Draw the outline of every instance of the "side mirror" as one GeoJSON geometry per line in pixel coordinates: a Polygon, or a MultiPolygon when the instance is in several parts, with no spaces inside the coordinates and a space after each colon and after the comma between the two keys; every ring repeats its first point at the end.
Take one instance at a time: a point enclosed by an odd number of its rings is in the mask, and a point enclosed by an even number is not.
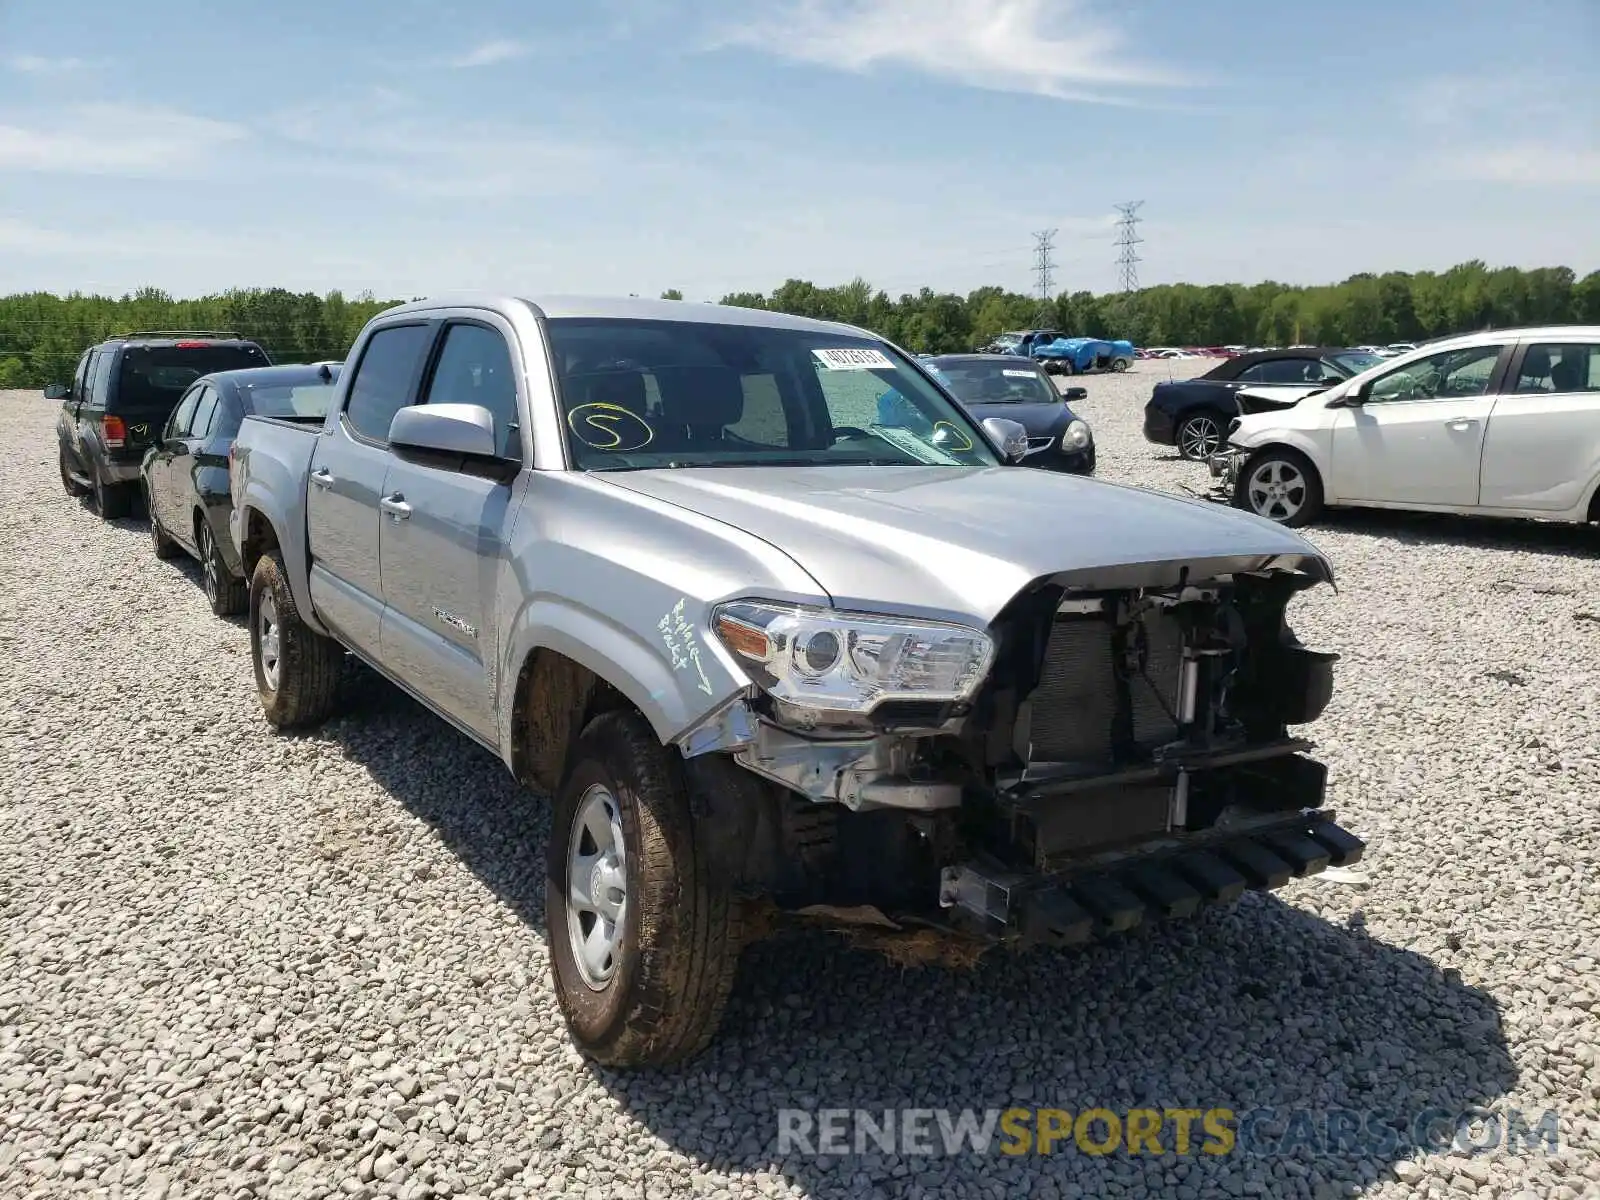
{"type": "Polygon", "coordinates": [[[396,449],[479,458],[495,458],[497,450],[493,415],[480,405],[443,403],[410,406],[399,409],[392,421],[389,433],[390,444],[396,449]]]}
{"type": "Polygon", "coordinates": [[[1080,386],[1066,388],[1062,394],[1064,401],[1084,400],[1087,399],[1089,394],[1087,389],[1080,386]]]}
{"type": "Polygon", "coordinates": [[[985,433],[996,446],[1008,463],[1018,463],[1026,456],[1028,439],[1026,428],[1020,423],[1004,418],[991,417],[983,420],[982,427],[985,433]]]}
{"type": "Polygon", "coordinates": [[[46,386],[43,390],[43,397],[48,400],[61,400],[67,398],[71,392],[70,385],[55,383],[46,386]]]}

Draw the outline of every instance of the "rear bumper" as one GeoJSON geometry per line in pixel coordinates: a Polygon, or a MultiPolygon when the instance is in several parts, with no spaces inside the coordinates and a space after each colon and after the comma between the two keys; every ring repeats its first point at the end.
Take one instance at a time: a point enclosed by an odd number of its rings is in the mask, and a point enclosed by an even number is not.
{"type": "Polygon", "coordinates": [[[1360,860],[1366,844],[1333,822],[1329,813],[1305,812],[1244,832],[1215,831],[1203,839],[1057,875],[1015,875],[973,863],[946,870],[941,887],[941,905],[948,910],[952,924],[971,936],[1026,945],[1071,945],[1125,931],[1147,921],[1188,918],[1205,906],[1229,903],[1247,890],[1270,891],[1333,867],[1348,866],[1360,860]]]}
{"type": "Polygon", "coordinates": [[[139,482],[141,478],[142,453],[141,456],[132,459],[112,458],[105,458],[95,465],[102,480],[109,484],[121,484],[139,482]]]}

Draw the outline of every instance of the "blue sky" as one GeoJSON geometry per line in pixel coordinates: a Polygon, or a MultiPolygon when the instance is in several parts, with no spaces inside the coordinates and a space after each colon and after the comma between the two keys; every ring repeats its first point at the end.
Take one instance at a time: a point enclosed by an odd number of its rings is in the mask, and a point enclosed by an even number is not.
{"type": "Polygon", "coordinates": [[[242,285],[404,296],[462,287],[647,294],[678,286],[693,300],[774,287],[791,275],[831,284],[859,274],[892,292],[999,284],[1031,290],[1031,231],[1057,227],[1057,288],[1114,288],[1113,203],[1142,198],[1143,282],[1328,281],[1362,270],[1441,268],[1477,256],[1495,265],[1600,267],[1600,5],[1593,0],[1348,0],[1336,5],[1254,0],[638,0],[333,3],[290,0],[240,7],[166,0],[115,6],[0,0],[0,290],[125,290],[147,283],[184,295],[242,285]]]}

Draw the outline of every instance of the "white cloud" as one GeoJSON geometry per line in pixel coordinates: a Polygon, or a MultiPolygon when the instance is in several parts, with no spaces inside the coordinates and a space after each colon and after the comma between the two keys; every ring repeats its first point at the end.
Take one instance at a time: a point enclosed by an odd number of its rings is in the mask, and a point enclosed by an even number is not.
{"type": "Polygon", "coordinates": [[[859,73],[884,64],[905,66],[974,87],[1106,103],[1120,102],[1120,88],[1177,85],[1190,82],[1176,74],[1136,61],[1119,32],[1089,12],[1083,0],[792,0],[782,11],[726,30],[713,45],[752,47],[780,57],[859,73]]]}
{"type": "Polygon", "coordinates": [[[263,122],[263,127],[282,139],[296,159],[297,171],[365,181],[395,193],[417,197],[480,199],[585,193],[627,162],[598,141],[549,131],[471,121],[445,122],[400,95],[358,91],[331,94],[315,103],[281,112],[263,122]]]}
{"type": "Polygon", "coordinates": [[[493,39],[484,42],[462,55],[449,61],[449,66],[456,68],[476,68],[494,65],[527,56],[531,48],[525,43],[512,39],[493,39]]]}
{"type": "Polygon", "coordinates": [[[1600,149],[1574,144],[1520,142],[1479,152],[1442,154],[1436,159],[1437,179],[1517,184],[1533,187],[1571,186],[1600,186],[1600,149]]]}
{"type": "Polygon", "coordinates": [[[1415,125],[1419,178],[1437,181],[1495,183],[1537,188],[1576,187],[1600,185],[1600,142],[1591,118],[1600,94],[1592,80],[1573,77],[1514,74],[1490,80],[1448,75],[1421,81],[1402,95],[1402,109],[1415,125]]]}
{"type": "Polygon", "coordinates": [[[87,65],[86,60],[75,57],[50,57],[34,55],[20,55],[7,58],[6,63],[13,71],[30,74],[53,74],[64,71],[83,68],[87,65]]]}
{"type": "Polygon", "coordinates": [[[195,173],[218,148],[247,136],[242,126],[162,108],[106,104],[83,105],[32,126],[0,123],[0,169],[65,174],[136,176],[166,176],[195,173]]]}

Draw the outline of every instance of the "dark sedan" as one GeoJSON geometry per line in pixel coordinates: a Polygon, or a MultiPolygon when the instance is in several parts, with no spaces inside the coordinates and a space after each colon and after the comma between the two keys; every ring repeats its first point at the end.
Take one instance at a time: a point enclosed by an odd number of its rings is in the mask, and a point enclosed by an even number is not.
{"type": "Polygon", "coordinates": [[[1148,442],[1176,447],[1183,458],[1203,461],[1222,447],[1231,421],[1244,413],[1291,407],[1306,395],[1360,373],[1386,360],[1375,354],[1343,348],[1311,347],[1243,354],[1226,360],[1198,378],[1157,383],[1145,410],[1144,433],[1148,442]],[[1242,398],[1237,394],[1247,387],[1251,394],[1242,398]]]}
{"type": "Polygon", "coordinates": [[[997,417],[1019,422],[1028,432],[1028,451],[1022,465],[1072,473],[1091,474],[1095,468],[1095,447],[1089,426],[1072,412],[1066,400],[1086,398],[1085,388],[1069,388],[1063,396],[1042,369],[1030,360],[1008,355],[960,354],[938,356],[923,360],[977,421],[997,417]]]}
{"type": "Polygon", "coordinates": [[[227,530],[230,510],[229,450],[246,414],[323,424],[339,368],[329,364],[277,366],[219,372],[198,378],[185,392],[142,462],[141,472],[156,557],[169,560],[181,550],[200,561],[207,598],[218,616],[242,612],[247,598],[242,566],[227,530]]]}

